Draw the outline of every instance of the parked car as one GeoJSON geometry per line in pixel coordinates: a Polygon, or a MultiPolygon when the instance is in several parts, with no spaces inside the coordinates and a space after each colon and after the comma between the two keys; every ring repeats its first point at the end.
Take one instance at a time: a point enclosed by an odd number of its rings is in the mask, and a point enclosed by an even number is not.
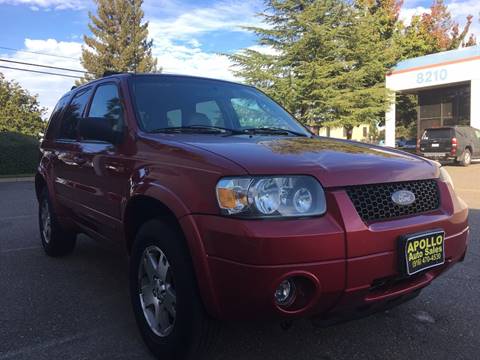
{"type": "Polygon", "coordinates": [[[412,153],[416,153],[417,151],[417,140],[415,139],[406,139],[400,147],[399,145],[399,149],[404,151],[412,153]]]}
{"type": "Polygon", "coordinates": [[[424,131],[420,141],[420,153],[427,158],[444,162],[454,162],[466,166],[470,165],[472,159],[480,159],[480,130],[474,128],[469,126],[455,126],[453,127],[429,128],[424,131]]]}
{"type": "Polygon", "coordinates": [[[406,141],[407,140],[403,137],[399,137],[401,138],[396,138],[395,141],[395,146],[396,148],[400,148],[403,147],[406,141]]]}
{"type": "Polygon", "coordinates": [[[223,81],[184,76],[121,74],[101,78],[74,89],[61,98],[52,114],[41,148],[43,155],[34,181],[38,198],[41,242],[48,256],[68,255],[75,248],[76,234],[85,233],[94,238],[122,244],[130,255],[130,292],[133,311],[143,339],[155,355],[163,359],[201,358],[214,338],[220,320],[240,320],[315,318],[319,321],[362,316],[399,304],[412,298],[454,264],[464,259],[468,233],[468,206],[455,194],[449,174],[435,162],[393,149],[343,140],[314,136],[281,107],[261,92],[252,87],[223,81]]]}

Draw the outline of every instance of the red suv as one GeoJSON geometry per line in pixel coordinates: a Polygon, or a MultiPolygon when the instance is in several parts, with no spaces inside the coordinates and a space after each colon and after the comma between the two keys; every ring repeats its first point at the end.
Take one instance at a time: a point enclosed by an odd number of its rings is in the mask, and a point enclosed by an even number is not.
{"type": "Polygon", "coordinates": [[[119,74],[105,77],[72,90],[61,99],[53,112],[41,149],[43,154],[36,178],[42,244],[47,254],[53,256],[66,255],[73,250],[77,233],[123,243],[130,255],[130,288],[132,305],[143,339],[156,355],[165,359],[197,357],[208,347],[218,320],[315,317],[322,321],[368,314],[411,299],[434,279],[465,256],[469,228],[467,205],[455,195],[449,174],[435,162],[402,152],[365,144],[314,136],[281,107],[255,88],[223,81],[184,76],[119,74]]]}

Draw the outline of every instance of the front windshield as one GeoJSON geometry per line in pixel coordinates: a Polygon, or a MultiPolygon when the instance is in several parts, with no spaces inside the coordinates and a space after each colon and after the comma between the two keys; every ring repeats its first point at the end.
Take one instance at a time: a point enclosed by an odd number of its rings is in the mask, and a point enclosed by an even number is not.
{"type": "Polygon", "coordinates": [[[133,98],[141,128],[147,132],[156,132],[168,129],[188,128],[192,129],[213,128],[238,131],[256,129],[281,129],[304,135],[309,135],[306,129],[281,107],[261,92],[251,87],[221,81],[175,76],[153,76],[136,76],[131,78],[131,86],[133,94],[133,98]]]}

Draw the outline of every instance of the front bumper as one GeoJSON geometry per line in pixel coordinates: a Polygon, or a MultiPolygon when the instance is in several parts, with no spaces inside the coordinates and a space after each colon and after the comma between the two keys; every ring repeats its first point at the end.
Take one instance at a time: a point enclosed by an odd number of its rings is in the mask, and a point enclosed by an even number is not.
{"type": "Polygon", "coordinates": [[[466,250],[468,238],[468,210],[466,204],[455,196],[448,184],[439,183],[442,207],[436,212],[371,224],[365,224],[359,217],[344,190],[328,191],[327,196],[329,211],[324,217],[296,220],[244,220],[205,215],[190,215],[181,219],[192,252],[201,294],[207,309],[211,315],[220,319],[234,319],[285,318],[315,316],[326,318],[344,314],[353,314],[387,306],[415,294],[452,265],[462,259],[466,250]],[[399,272],[397,250],[397,239],[402,235],[426,231],[434,228],[443,228],[446,233],[445,246],[446,264],[408,278],[402,278],[399,272]],[[299,308],[286,310],[276,305],[273,295],[278,284],[284,279],[292,276],[306,279],[311,286],[307,301],[299,308]]]}

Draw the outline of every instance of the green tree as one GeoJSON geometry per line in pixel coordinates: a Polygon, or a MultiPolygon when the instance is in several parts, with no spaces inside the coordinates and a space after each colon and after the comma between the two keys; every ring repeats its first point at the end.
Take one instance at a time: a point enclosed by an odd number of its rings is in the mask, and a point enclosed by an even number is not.
{"type": "Polygon", "coordinates": [[[438,52],[457,49],[462,46],[472,46],[476,44],[475,36],[472,34],[467,39],[473,19],[471,15],[467,16],[466,21],[460,31],[460,24],[452,19],[451,13],[443,0],[434,0],[429,11],[420,15],[413,16],[409,25],[399,24],[399,31],[397,37],[397,41],[402,50],[402,59],[426,55],[438,52]]]}
{"type": "Polygon", "coordinates": [[[19,84],[14,81],[8,81],[0,72],[0,132],[13,132],[38,137],[39,133],[44,131],[45,127],[45,122],[41,120],[46,110],[40,106],[36,96],[31,95],[28,91],[22,88],[19,84]]]}
{"type": "Polygon", "coordinates": [[[265,28],[249,28],[258,36],[258,43],[271,49],[267,54],[247,48],[239,54],[229,55],[235,66],[234,71],[247,82],[262,89],[282,104],[304,123],[310,125],[343,126],[350,130],[355,125],[380,121],[386,108],[389,97],[384,84],[384,75],[393,64],[398,56],[393,40],[394,26],[398,18],[397,2],[390,1],[358,1],[354,3],[346,0],[268,0],[266,11],[260,15],[269,26],[265,28]]]}
{"type": "Polygon", "coordinates": [[[95,0],[97,7],[97,15],[89,13],[90,22],[89,28],[93,36],[84,35],[85,45],[82,50],[81,63],[88,73],[81,81],[82,82],[101,77],[106,71],[131,72],[158,72],[157,61],[152,54],[153,41],[148,39],[148,22],[143,22],[144,13],[142,9],[143,0],[95,0]]]}

